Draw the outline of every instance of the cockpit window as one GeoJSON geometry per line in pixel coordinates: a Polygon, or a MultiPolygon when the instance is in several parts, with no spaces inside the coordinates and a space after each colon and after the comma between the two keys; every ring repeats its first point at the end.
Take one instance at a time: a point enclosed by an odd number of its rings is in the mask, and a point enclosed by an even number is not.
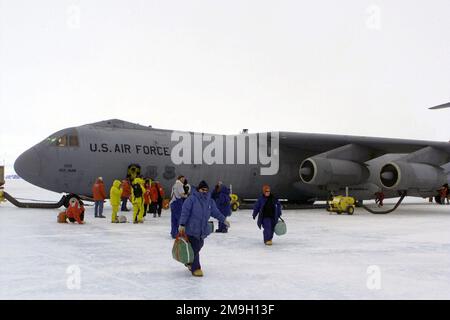
{"type": "Polygon", "coordinates": [[[79,146],[79,142],[78,137],[75,133],[69,133],[71,134],[66,134],[59,136],[52,136],[46,139],[48,143],[52,146],[63,147],[77,147],[79,146]]]}
{"type": "Polygon", "coordinates": [[[79,146],[78,137],[79,136],[74,135],[70,135],[69,138],[69,146],[76,147],[74,146],[78,147],[79,146]]]}
{"type": "Polygon", "coordinates": [[[56,145],[59,147],[63,147],[68,146],[68,140],[67,135],[63,135],[65,136],[59,137],[56,141],[56,145]]]}

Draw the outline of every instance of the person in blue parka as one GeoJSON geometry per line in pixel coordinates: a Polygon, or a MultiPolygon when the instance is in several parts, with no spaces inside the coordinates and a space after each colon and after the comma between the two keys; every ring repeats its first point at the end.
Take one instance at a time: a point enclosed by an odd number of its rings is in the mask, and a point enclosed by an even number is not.
{"type": "Polygon", "coordinates": [[[272,240],[275,226],[281,216],[281,205],[279,201],[271,192],[270,186],[264,184],[263,189],[263,194],[259,198],[255,204],[253,210],[253,220],[258,216],[257,224],[259,228],[263,227],[263,237],[265,245],[272,245],[272,240]]]}
{"type": "Polygon", "coordinates": [[[175,239],[178,231],[179,225],[179,221],[181,213],[183,203],[187,197],[187,195],[183,186],[186,178],[182,175],[179,175],[172,189],[170,204],[171,214],[171,235],[173,239],[175,239]]]}
{"type": "Polygon", "coordinates": [[[180,220],[179,232],[180,236],[186,234],[194,252],[194,260],[192,264],[186,265],[191,271],[193,276],[203,276],[203,273],[201,269],[199,253],[204,244],[204,240],[210,233],[210,229],[208,225],[208,221],[211,215],[212,216],[229,227],[230,225],[226,218],[218,209],[209,192],[209,187],[205,181],[201,181],[198,186],[197,190],[193,190],[191,195],[183,202],[180,220]]]}
{"type": "MultiPolygon", "coordinates": [[[[232,216],[231,215],[231,204],[230,191],[225,185],[224,186],[220,180],[219,182],[216,186],[211,196],[214,200],[216,203],[217,207],[222,214],[226,217],[232,216]]],[[[227,233],[228,231],[226,225],[220,222],[219,221],[219,226],[217,230],[214,231],[216,232],[223,233],[227,233]]]]}

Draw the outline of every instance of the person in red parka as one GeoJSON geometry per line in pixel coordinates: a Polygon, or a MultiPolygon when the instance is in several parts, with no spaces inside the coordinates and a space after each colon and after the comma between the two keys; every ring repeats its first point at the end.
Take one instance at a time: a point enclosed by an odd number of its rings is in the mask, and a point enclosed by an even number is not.
{"type": "Polygon", "coordinates": [[[97,178],[96,183],[93,185],[92,190],[93,197],[95,204],[95,217],[102,218],[107,218],[102,214],[103,212],[103,208],[104,200],[106,199],[106,195],[104,186],[103,179],[104,178],[101,177],[97,178]]]}
{"type": "Polygon", "coordinates": [[[75,221],[79,224],[84,224],[84,214],[85,210],[82,201],[75,198],[72,198],[69,203],[69,205],[67,209],[66,210],[66,215],[70,222],[74,223],[75,221]]]}
{"type": "Polygon", "coordinates": [[[122,179],[121,190],[122,188],[121,200],[122,202],[121,207],[121,211],[124,212],[130,211],[131,210],[127,209],[127,202],[131,195],[131,185],[129,180],[128,179],[124,179],[123,181],[122,179]]]}

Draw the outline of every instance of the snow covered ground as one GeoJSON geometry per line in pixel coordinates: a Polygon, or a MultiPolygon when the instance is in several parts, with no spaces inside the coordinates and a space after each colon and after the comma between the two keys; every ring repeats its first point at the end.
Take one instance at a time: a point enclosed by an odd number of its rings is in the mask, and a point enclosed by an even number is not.
{"type": "MultiPolygon", "coordinates": [[[[249,210],[238,211],[230,217],[231,227],[229,234],[212,234],[207,238],[201,254],[201,261],[205,276],[201,278],[193,278],[185,267],[171,258],[172,240],[169,235],[170,211],[164,211],[161,218],[148,217],[144,225],[111,224],[108,219],[94,219],[92,206],[87,209],[87,225],[56,224],[56,216],[59,210],[19,209],[8,203],[0,203],[0,299],[270,299],[450,299],[450,206],[432,205],[421,199],[413,199],[393,213],[386,215],[373,215],[357,208],[354,216],[329,215],[325,210],[306,210],[284,211],[284,217],[288,227],[288,234],[275,238],[273,247],[265,247],[262,241],[262,232],[258,230],[249,210]]],[[[23,181],[7,180],[6,191],[17,197],[46,200],[58,200],[60,195],[37,188],[23,181]]],[[[109,217],[111,210],[108,204],[104,213],[109,217]]]]}

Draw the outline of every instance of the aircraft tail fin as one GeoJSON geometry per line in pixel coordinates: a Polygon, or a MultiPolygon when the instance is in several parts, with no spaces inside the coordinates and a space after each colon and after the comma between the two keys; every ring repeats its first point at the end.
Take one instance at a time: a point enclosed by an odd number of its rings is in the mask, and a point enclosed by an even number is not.
{"type": "Polygon", "coordinates": [[[431,110],[440,109],[446,108],[450,108],[450,102],[448,103],[443,104],[436,106],[428,108],[431,110]]]}

